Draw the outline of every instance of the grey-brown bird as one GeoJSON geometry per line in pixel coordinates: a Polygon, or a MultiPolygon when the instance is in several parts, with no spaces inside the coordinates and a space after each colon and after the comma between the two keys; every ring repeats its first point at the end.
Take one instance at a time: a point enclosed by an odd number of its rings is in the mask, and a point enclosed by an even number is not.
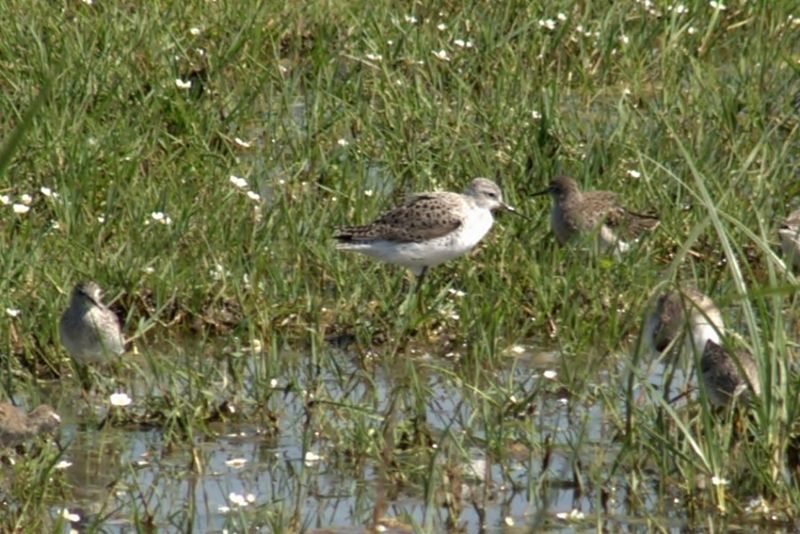
{"type": "Polygon", "coordinates": [[[700,375],[707,397],[712,404],[723,407],[731,405],[736,397],[746,399],[752,394],[759,396],[761,392],[756,363],[749,351],[738,349],[732,352],[713,340],[709,340],[706,345],[700,361],[700,375]]]}
{"type": "Polygon", "coordinates": [[[0,447],[15,447],[36,436],[50,433],[58,427],[61,420],[57,413],[49,405],[40,405],[27,415],[10,403],[0,403],[0,447]]]}
{"type": "Polygon", "coordinates": [[[477,178],[470,183],[463,193],[447,192],[425,192],[411,195],[404,204],[382,215],[373,222],[365,225],[339,227],[333,236],[337,242],[337,249],[361,253],[381,261],[406,267],[416,275],[418,288],[428,268],[466,254],[486,235],[493,225],[493,213],[499,210],[515,212],[514,208],[504,202],[500,188],[493,182],[485,178],[477,178]]]}
{"type": "Polygon", "coordinates": [[[102,302],[102,289],[93,281],[82,281],[75,286],[72,292],[69,306],[62,315],[59,324],[59,331],[61,342],[71,357],[81,364],[104,363],[124,352],[124,342],[118,317],[102,302]]]}
{"type": "Polygon", "coordinates": [[[778,232],[784,257],[788,266],[796,270],[800,270],[800,208],[790,213],[788,217],[781,222],[778,232]]]}
{"type": "Polygon", "coordinates": [[[658,296],[646,316],[644,330],[644,339],[652,350],[662,352],[672,346],[677,352],[683,348],[674,344],[681,337],[685,337],[685,345],[687,352],[694,350],[697,355],[702,354],[709,339],[719,344],[721,335],[724,331],[724,325],[720,311],[710,298],[695,288],[685,287],[667,291],[658,296]]]}
{"type": "Polygon", "coordinates": [[[532,195],[550,194],[553,202],[550,217],[551,228],[560,244],[564,244],[576,237],[590,235],[596,232],[598,248],[602,252],[611,251],[617,254],[626,252],[630,247],[630,243],[644,231],[654,228],[659,222],[656,216],[639,214],[628,210],[619,204],[616,193],[608,191],[592,191],[582,192],[574,179],[566,176],[560,176],[552,179],[547,188],[532,195]]]}

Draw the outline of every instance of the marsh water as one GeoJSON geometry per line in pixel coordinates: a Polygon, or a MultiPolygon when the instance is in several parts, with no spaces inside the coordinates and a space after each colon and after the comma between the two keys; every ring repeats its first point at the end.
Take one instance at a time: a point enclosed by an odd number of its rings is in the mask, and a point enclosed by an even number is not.
{"type": "MultiPolygon", "coordinates": [[[[74,414],[61,402],[64,423],[59,438],[64,451],[61,460],[72,464],[62,470],[66,489],[63,502],[54,505],[54,516],[65,508],[81,518],[71,526],[80,530],[95,526],[105,532],[125,532],[132,528],[132,516],[162,531],[232,532],[245,530],[278,531],[289,525],[300,531],[349,532],[367,531],[408,532],[419,527],[434,531],[460,529],[467,532],[573,531],[596,515],[598,524],[628,526],[657,515],[662,526],[681,525],[686,515],[677,497],[666,502],[655,492],[658,480],[642,481],[636,501],[648,503],[634,513],[624,487],[610,478],[606,488],[587,487],[578,480],[581,470],[609,471],[619,448],[602,402],[573,402],[559,385],[559,354],[517,347],[506,356],[507,367],[496,376],[499,383],[521,384],[509,401],[518,405],[508,416],[520,418],[542,446],[524,446],[512,435],[498,462],[487,444],[490,431],[480,420],[470,387],[459,387],[450,374],[453,366],[421,353],[414,363],[424,380],[425,418],[432,450],[445,445],[448,436],[467,436],[468,449],[434,455],[432,465],[418,466],[454,480],[459,503],[448,502],[440,495],[429,495],[419,483],[388,484],[385,471],[368,460],[348,457],[328,435],[353,432],[347,415],[308,423],[309,390],[314,390],[318,401],[352,406],[365,405],[373,411],[371,432],[380,432],[402,369],[377,365],[367,375],[355,355],[334,348],[324,357],[336,359],[335,372],[322,370],[314,378],[316,385],[304,383],[303,373],[273,379],[274,392],[268,399],[269,418],[257,406],[245,420],[215,421],[183,440],[165,442],[162,427],[108,421],[101,426],[83,423],[86,408],[76,401],[74,414]]],[[[587,384],[587,389],[602,388],[602,373],[595,384],[587,384]]],[[[657,381],[664,369],[656,364],[653,376],[657,381]]],[[[302,354],[286,354],[302,366],[302,354]]],[[[121,410],[137,410],[136,393],[131,405],[121,410]]]]}

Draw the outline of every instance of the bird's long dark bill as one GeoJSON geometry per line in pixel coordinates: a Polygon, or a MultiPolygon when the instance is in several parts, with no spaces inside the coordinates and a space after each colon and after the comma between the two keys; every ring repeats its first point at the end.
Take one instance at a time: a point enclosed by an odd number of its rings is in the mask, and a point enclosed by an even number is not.
{"type": "Polygon", "coordinates": [[[506,212],[508,212],[520,217],[526,220],[531,220],[530,218],[526,216],[521,213],[515,208],[514,207],[507,204],[503,204],[502,206],[506,212]]]}

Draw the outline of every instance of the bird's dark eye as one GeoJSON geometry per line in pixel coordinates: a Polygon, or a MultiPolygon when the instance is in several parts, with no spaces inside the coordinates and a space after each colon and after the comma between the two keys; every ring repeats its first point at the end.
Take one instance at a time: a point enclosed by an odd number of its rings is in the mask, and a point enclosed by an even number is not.
{"type": "Polygon", "coordinates": [[[491,192],[487,192],[487,195],[492,198],[497,198],[497,193],[493,191],[489,191],[491,192]]]}

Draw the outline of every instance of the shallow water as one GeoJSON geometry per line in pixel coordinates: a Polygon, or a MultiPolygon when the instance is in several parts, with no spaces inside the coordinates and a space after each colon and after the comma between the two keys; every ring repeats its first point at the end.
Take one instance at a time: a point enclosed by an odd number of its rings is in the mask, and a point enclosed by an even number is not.
{"type": "MultiPolygon", "coordinates": [[[[481,423],[471,390],[453,379],[450,365],[424,356],[413,363],[425,388],[425,421],[435,447],[444,447],[433,463],[443,473],[453,468],[453,458],[460,458],[456,485],[460,494],[459,504],[449,511],[437,494],[428,505],[425,490],[412,480],[400,486],[387,486],[384,472],[373,461],[347,457],[326,434],[352,431],[347,411],[314,423],[310,438],[305,413],[306,388],[316,391],[316,398],[368,409],[375,414],[384,414],[397,391],[397,368],[378,368],[370,377],[357,367],[354,356],[332,348],[324,357],[336,359],[336,366],[318,368],[315,385],[304,382],[303,373],[295,373],[293,390],[283,388],[287,378],[277,378],[278,385],[268,401],[270,411],[278,415],[276,429],[253,422],[211,423],[205,433],[196,430],[192,440],[165,446],[161,428],[107,425],[101,430],[79,423],[83,416],[61,409],[65,419],[59,442],[67,447],[62,459],[73,463],[62,472],[69,489],[64,500],[53,507],[55,515],[64,507],[82,517],[76,528],[99,527],[106,532],[124,532],[132,528],[131,517],[148,517],[159,530],[235,531],[258,528],[266,532],[293,524],[300,530],[327,529],[340,532],[366,531],[377,521],[390,532],[428,525],[434,531],[445,531],[454,524],[468,532],[508,532],[534,530],[573,532],[577,525],[593,524],[592,517],[604,524],[631,526],[636,520],[629,506],[625,489],[610,482],[611,491],[602,510],[600,488],[576,485],[574,468],[608,470],[618,451],[602,402],[572,400],[562,395],[554,370],[560,355],[525,349],[507,358],[508,366],[497,372],[497,382],[519,384],[517,402],[529,391],[533,409],[521,405],[519,416],[539,438],[541,447],[530,448],[511,438],[502,465],[492,459],[490,450],[483,446],[492,430],[481,423]],[[452,436],[464,436],[469,449],[458,455],[452,451],[452,436]]],[[[673,510],[639,487],[644,516],[667,513],[661,525],[682,521],[684,514],[678,505],[673,510]]],[[[657,496],[655,480],[641,482],[657,496]]],[[[376,419],[374,428],[380,432],[382,421],[376,419]]],[[[256,373],[260,364],[252,362],[250,368],[256,373]]],[[[286,356],[303,360],[301,353],[286,356]]],[[[586,384],[590,391],[598,384],[586,384]]]]}

